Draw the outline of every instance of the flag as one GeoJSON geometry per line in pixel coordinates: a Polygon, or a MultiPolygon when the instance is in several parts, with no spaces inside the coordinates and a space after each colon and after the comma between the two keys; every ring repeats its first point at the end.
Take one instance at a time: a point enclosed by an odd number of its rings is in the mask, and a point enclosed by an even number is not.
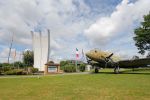
{"type": "Polygon", "coordinates": [[[78,61],[79,57],[79,53],[77,47],[76,49],[76,58],[78,61]]]}
{"type": "Polygon", "coordinates": [[[16,50],[14,50],[14,60],[16,57],[16,50]]]}

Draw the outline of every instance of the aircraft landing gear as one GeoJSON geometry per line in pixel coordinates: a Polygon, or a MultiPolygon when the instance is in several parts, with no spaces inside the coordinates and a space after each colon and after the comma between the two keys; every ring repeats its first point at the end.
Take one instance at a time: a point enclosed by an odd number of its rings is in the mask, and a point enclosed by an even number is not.
{"type": "Polygon", "coordinates": [[[99,71],[99,69],[97,68],[95,68],[95,73],[98,73],[99,71]]]}
{"type": "Polygon", "coordinates": [[[117,63],[114,69],[114,73],[117,74],[118,74],[120,69],[118,64],[117,63]]]}

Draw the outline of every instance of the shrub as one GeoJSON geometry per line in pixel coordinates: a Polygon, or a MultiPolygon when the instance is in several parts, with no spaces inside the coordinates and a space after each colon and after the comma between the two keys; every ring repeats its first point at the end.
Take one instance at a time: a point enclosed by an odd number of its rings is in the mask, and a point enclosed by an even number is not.
{"type": "Polygon", "coordinates": [[[63,70],[64,70],[64,67],[69,64],[67,61],[61,61],[60,64],[60,69],[63,70]]]}
{"type": "Polygon", "coordinates": [[[33,68],[32,66],[31,71],[33,73],[34,73],[38,72],[38,68],[33,68]]]}
{"type": "Polygon", "coordinates": [[[15,71],[14,70],[10,70],[8,71],[7,71],[3,74],[10,75],[15,75],[15,71]]]}
{"type": "Polygon", "coordinates": [[[0,64],[0,76],[2,72],[2,64],[0,64]]]}
{"type": "Polygon", "coordinates": [[[0,69],[3,65],[2,62],[1,64],[0,62],[0,69]]]}
{"type": "Polygon", "coordinates": [[[16,69],[14,70],[10,70],[5,72],[6,75],[25,75],[27,73],[25,71],[16,69]]]}
{"type": "Polygon", "coordinates": [[[65,66],[64,67],[64,72],[76,72],[76,68],[75,65],[70,64],[65,66]]]}
{"type": "Polygon", "coordinates": [[[85,71],[86,64],[82,64],[79,66],[79,70],[83,72],[85,71]]]}
{"type": "Polygon", "coordinates": [[[13,66],[13,63],[2,63],[2,67],[9,67],[13,66]]]}
{"type": "Polygon", "coordinates": [[[2,69],[4,72],[8,71],[12,69],[11,67],[2,67],[2,69]]]}
{"type": "Polygon", "coordinates": [[[1,74],[12,69],[11,67],[0,67],[0,74],[1,74]]]}
{"type": "Polygon", "coordinates": [[[38,68],[30,67],[28,67],[28,73],[31,74],[38,72],[38,68]]]}
{"type": "Polygon", "coordinates": [[[24,64],[22,62],[18,61],[14,63],[14,65],[16,68],[20,67],[18,68],[23,68],[24,66],[24,64]]]}

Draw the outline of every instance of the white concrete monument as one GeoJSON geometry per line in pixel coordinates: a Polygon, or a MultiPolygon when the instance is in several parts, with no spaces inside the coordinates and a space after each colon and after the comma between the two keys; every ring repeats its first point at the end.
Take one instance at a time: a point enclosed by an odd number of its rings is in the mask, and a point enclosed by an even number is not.
{"type": "Polygon", "coordinates": [[[38,35],[33,33],[34,32],[31,32],[32,36],[32,43],[33,41],[32,45],[33,43],[34,58],[34,68],[38,68],[40,72],[41,71],[44,71],[45,64],[49,61],[50,47],[50,32],[48,29],[48,33],[47,36],[42,36],[42,35],[40,32],[38,35]]]}

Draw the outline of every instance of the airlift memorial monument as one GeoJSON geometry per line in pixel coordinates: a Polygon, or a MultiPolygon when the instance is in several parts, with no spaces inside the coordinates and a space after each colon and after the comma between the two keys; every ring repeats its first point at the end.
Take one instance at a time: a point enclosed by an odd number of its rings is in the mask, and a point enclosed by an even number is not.
{"type": "Polygon", "coordinates": [[[43,70],[45,74],[54,73],[58,73],[59,71],[59,67],[58,65],[60,64],[48,64],[49,60],[50,52],[50,32],[48,29],[47,35],[44,34],[43,36],[41,32],[38,34],[33,33],[35,32],[31,32],[32,37],[32,41],[34,54],[34,68],[38,68],[40,72],[41,70],[43,73],[43,70]]]}

